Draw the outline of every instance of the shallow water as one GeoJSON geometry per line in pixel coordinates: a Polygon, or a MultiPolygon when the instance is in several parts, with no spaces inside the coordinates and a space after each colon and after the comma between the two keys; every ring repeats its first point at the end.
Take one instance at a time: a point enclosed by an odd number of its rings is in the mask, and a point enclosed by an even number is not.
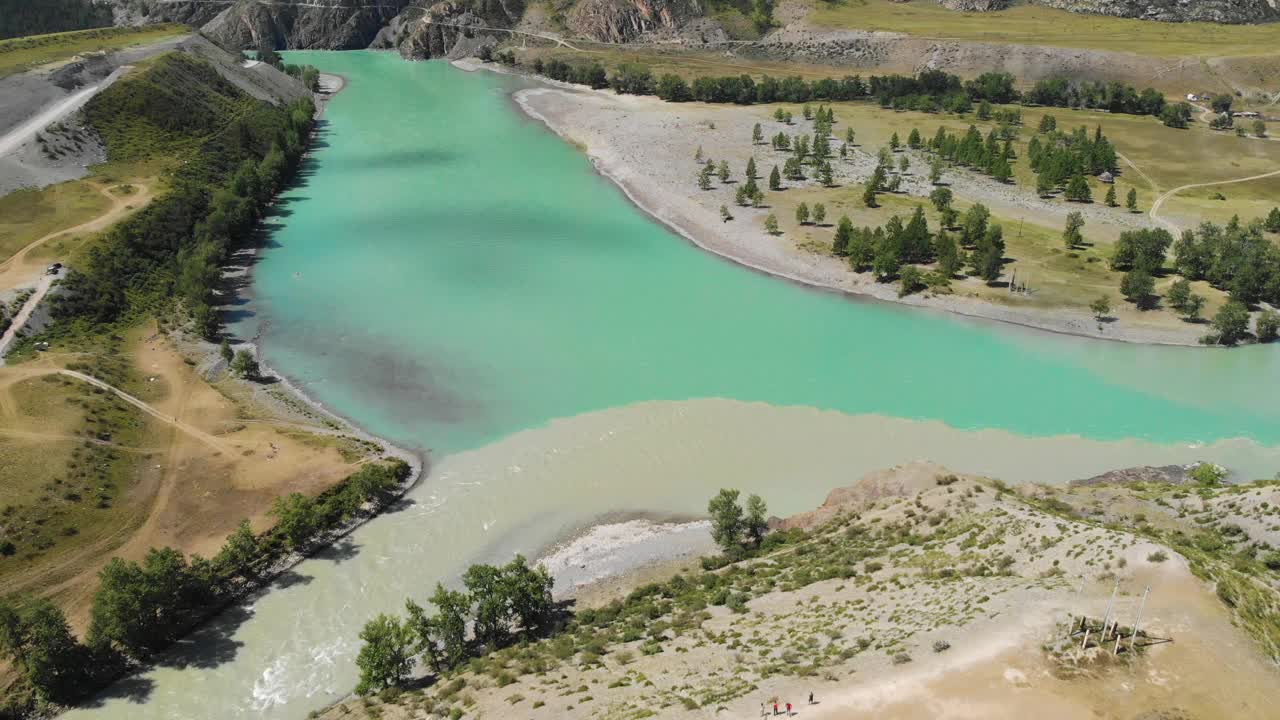
{"type": "Polygon", "coordinates": [[[1133,346],[1085,341],[820,293],[743,270],[695,249],[642,216],[573,149],[515,111],[506,94],[516,81],[373,53],[296,53],[289,58],[348,76],[348,88],[328,107],[324,139],[306,183],[289,193],[256,275],[256,302],[234,309],[234,327],[245,337],[264,329],[266,359],[319,400],[376,433],[434,453],[435,470],[405,508],[361,528],[349,543],[299,567],[294,577],[256,602],[247,617],[227,617],[191,641],[190,668],[160,668],[73,717],[168,718],[300,717],[351,689],[358,628],[372,613],[399,608],[408,594],[420,598],[467,563],[535,551],[601,514],[615,511],[697,512],[721,485],[761,492],[778,515],[813,507],[832,488],[878,467],[921,457],[1014,480],[1062,481],[1129,464],[1215,459],[1251,476],[1280,470],[1280,352],[1268,347],[1226,352],[1133,346]]]}

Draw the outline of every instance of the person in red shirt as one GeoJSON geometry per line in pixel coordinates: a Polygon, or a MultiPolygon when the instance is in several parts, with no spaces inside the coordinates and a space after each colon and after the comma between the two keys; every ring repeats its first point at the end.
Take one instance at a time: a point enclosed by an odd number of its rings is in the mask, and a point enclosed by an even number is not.
{"type": "Polygon", "coordinates": [[[792,712],[792,706],[790,702],[786,702],[786,712],[787,716],[791,716],[792,712]]]}
{"type": "Polygon", "coordinates": [[[773,704],[773,715],[777,716],[778,712],[778,703],[775,701],[773,704]]]}

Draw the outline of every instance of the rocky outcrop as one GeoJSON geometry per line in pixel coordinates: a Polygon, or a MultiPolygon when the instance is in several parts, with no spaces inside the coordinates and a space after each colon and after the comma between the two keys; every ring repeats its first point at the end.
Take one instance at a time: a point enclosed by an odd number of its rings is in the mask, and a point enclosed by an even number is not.
{"type": "Polygon", "coordinates": [[[580,0],[569,13],[567,20],[569,27],[574,33],[602,42],[628,42],[647,35],[676,35],[685,23],[702,15],[702,9],[696,0],[580,0]]]}
{"type": "Polygon", "coordinates": [[[455,58],[478,54],[482,48],[493,46],[510,36],[504,29],[513,27],[522,17],[524,6],[519,0],[447,0],[431,4],[416,3],[408,7],[377,35],[371,47],[386,49],[397,49],[403,57],[410,59],[443,58],[455,58]]]}
{"type": "Polygon", "coordinates": [[[1172,22],[1202,21],[1227,24],[1249,24],[1279,21],[1280,15],[1275,0],[1032,0],[1038,4],[1079,13],[1088,13],[1130,18],[1172,22]]]}
{"type": "Polygon", "coordinates": [[[181,23],[197,27],[204,25],[226,9],[228,3],[208,2],[204,0],[183,1],[179,0],[94,0],[100,4],[107,4],[111,6],[114,23],[119,26],[165,23],[181,23]]]}
{"type": "Polygon", "coordinates": [[[408,4],[408,0],[381,0],[376,5],[362,0],[316,0],[315,5],[258,3],[254,0],[238,0],[235,4],[225,9],[203,27],[203,32],[216,42],[228,48],[255,48],[264,44],[277,48],[300,49],[362,49],[368,47],[382,29],[408,4]]]}
{"type": "Polygon", "coordinates": [[[939,5],[950,10],[969,12],[987,12],[1003,10],[1009,7],[1009,0],[937,0],[939,5]]]}

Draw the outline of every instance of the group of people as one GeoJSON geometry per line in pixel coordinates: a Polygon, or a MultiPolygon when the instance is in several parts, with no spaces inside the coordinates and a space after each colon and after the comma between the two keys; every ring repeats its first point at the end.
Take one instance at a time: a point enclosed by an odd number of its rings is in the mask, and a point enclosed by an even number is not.
{"type": "MultiPolygon", "coordinates": [[[[772,716],[778,716],[782,710],[779,703],[775,698],[772,702],[772,716]]],[[[785,713],[788,717],[793,714],[792,703],[787,702],[782,705],[785,709],[785,713]]],[[[762,702],[760,707],[761,711],[760,713],[761,717],[767,717],[769,714],[767,704],[762,702]]],[[[816,703],[813,692],[808,693],[808,704],[812,705],[816,703]]]]}

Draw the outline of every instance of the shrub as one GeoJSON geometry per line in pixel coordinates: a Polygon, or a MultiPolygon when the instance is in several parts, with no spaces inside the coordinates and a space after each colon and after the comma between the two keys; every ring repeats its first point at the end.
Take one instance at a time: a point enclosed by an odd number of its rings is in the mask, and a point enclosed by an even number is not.
{"type": "Polygon", "coordinates": [[[1158,563],[1166,561],[1168,558],[1168,554],[1163,550],[1158,550],[1146,556],[1148,561],[1158,563]]]}
{"type": "Polygon", "coordinates": [[[937,640],[932,644],[932,648],[935,653],[939,653],[949,649],[951,647],[950,643],[944,640],[937,640]]]}

